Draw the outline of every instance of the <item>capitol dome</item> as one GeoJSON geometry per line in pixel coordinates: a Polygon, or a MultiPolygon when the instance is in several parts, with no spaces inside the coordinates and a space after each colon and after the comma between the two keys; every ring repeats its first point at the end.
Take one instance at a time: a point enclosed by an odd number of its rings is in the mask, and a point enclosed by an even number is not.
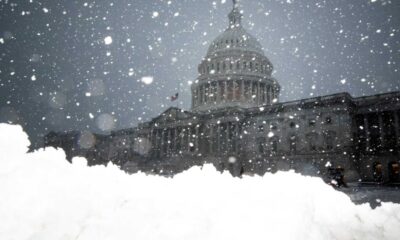
{"type": "Polygon", "coordinates": [[[248,51],[264,55],[261,44],[259,43],[257,39],[250,34],[240,25],[234,27],[230,27],[226,30],[212,42],[209,48],[207,53],[207,57],[210,57],[218,55],[218,53],[221,53],[234,50],[244,51],[248,51]]]}
{"type": "Polygon", "coordinates": [[[228,28],[213,41],[209,47],[206,56],[198,66],[199,76],[191,87],[192,95],[192,110],[200,112],[223,109],[228,107],[245,108],[251,108],[271,105],[278,102],[280,87],[277,81],[272,77],[273,65],[265,55],[261,45],[256,38],[247,32],[243,27],[241,23],[242,17],[237,1],[233,0],[234,6],[232,10],[229,14],[229,23],[228,28]]]}

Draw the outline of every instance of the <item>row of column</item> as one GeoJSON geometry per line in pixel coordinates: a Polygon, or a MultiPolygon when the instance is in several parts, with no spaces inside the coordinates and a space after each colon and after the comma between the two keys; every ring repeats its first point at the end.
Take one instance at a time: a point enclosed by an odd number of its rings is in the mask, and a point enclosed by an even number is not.
{"type": "Polygon", "coordinates": [[[256,103],[257,105],[272,104],[274,98],[276,98],[276,94],[273,87],[267,84],[255,81],[237,80],[232,80],[228,81],[217,81],[213,83],[208,83],[198,86],[194,91],[192,95],[193,99],[194,106],[197,106],[209,103],[217,103],[235,101],[243,101],[256,103]]]}
{"type": "Polygon", "coordinates": [[[209,126],[206,134],[208,137],[207,141],[205,141],[206,146],[203,145],[201,150],[206,154],[215,155],[221,155],[219,154],[227,155],[231,154],[233,155],[239,152],[240,146],[240,137],[242,129],[240,124],[236,122],[228,122],[209,126]]]}
{"type": "MultiPolygon", "coordinates": [[[[365,150],[368,151],[371,149],[371,142],[372,138],[371,133],[371,127],[376,127],[379,131],[379,140],[381,147],[385,147],[386,132],[385,125],[383,117],[383,113],[377,113],[378,117],[377,122],[378,122],[378,126],[372,126],[368,118],[368,114],[364,114],[363,117],[363,128],[365,135],[365,150]]],[[[391,112],[385,112],[386,114],[390,114],[393,118],[390,120],[392,125],[394,129],[393,133],[394,135],[393,136],[395,140],[395,145],[397,145],[397,147],[400,147],[400,128],[399,124],[400,122],[399,116],[399,112],[398,111],[395,111],[391,112]]]]}
{"type": "Polygon", "coordinates": [[[152,156],[160,158],[163,157],[173,156],[178,154],[187,153],[201,154],[202,156],[209,155],[215,155],[231,153],[235,153],[239,151],[239,143],[241,128],[240,123],[233,123],[229,122],[213,125],[192,126],[162,129],[152,129],[148,137],[149,141],[150,139],[152,156]]]}
{"type": "Polygon", "coordinates": [[[153,157],[157,157],[170,156],[181,153],[186,152],[198,152],[198,144],[199,128],[192,126],[188,126],[186,127],[182,127],[163,129],[152,129],[149,135],[149,137],[151,144],[152,153],[153,157]]]}
{"type": "Polygon", "coordinates": [[[238,61],[219,61],[215,62],[210,62],[212,63],[207,62],[207,63],[202,65],[199,70],[201,74],[218,73],[224,73],[228,71],[235,71],[233,70],[242,71],[253,72],[266,73],[270,73],[271,71],[270,66],[266,64],[261,64],[257,62],[255,62],[249,61],[250,62],[242,61],[244,62],[238,61]]]}

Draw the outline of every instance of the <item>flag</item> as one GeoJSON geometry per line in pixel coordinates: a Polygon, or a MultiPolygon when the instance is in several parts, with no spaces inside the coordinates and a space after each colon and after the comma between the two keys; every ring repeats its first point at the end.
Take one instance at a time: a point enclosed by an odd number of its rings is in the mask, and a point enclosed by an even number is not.
{"type": "Polygon", "coordinates": [[[169,100],[173,101],[177,100],[179,96],[179,93],[177,93],[169,98],[171,99],[169,100]]]}

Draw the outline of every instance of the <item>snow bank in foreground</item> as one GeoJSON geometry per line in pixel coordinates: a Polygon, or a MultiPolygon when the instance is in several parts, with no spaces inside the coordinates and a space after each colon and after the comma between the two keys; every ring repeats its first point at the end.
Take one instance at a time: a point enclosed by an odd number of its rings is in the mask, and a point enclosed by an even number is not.
{"type": "Polygon", "coordinates": [[[355,206],[346,195],[335,191],[317,178],[305,177],[294,173],[282,172],[259,177],[232,178],[227,174],[220,174],[208,165],[203,170],[195,168],[172,179],[138,174],[131,176],[124,174],[114,166],[104,167],[86,167],[84,159],[76,159],[72,165],[66,161],[63,151],[51,149],[42,150],[31,154],[26,154],[29,142],[21,127],[0,124],[0,239],[9,240],[47,240],[91,239],[95,240],[148,239],[172,240],[185,239],[334,239],[400,239],[400,205],[385,203],[374,211],[367,205],[355,206]]]}

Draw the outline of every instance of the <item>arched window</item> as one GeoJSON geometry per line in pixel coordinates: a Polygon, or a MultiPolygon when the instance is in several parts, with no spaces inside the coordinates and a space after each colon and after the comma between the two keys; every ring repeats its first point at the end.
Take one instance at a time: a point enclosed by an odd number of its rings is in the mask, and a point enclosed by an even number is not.
{"type": "Polygon", "coordinates": [[[334,148],[336,136],[336,132],[332,131],[328,131],[325,135],[325,145],[327,150],[332,150],[334,148]]]}
{"type": "Polygon", "coordinates": [[[382,182],[383,178],[383,168],[381,163],[377,162],[376,161],[373,165],[373,177],[375,182],[382,182]]]}
{"type": "Polygon", "coordinates": [[[400,166],[399,162],[393,162],[389,163],[389,180],[392,182],[398,182],[400,179],[400,166]]]}

